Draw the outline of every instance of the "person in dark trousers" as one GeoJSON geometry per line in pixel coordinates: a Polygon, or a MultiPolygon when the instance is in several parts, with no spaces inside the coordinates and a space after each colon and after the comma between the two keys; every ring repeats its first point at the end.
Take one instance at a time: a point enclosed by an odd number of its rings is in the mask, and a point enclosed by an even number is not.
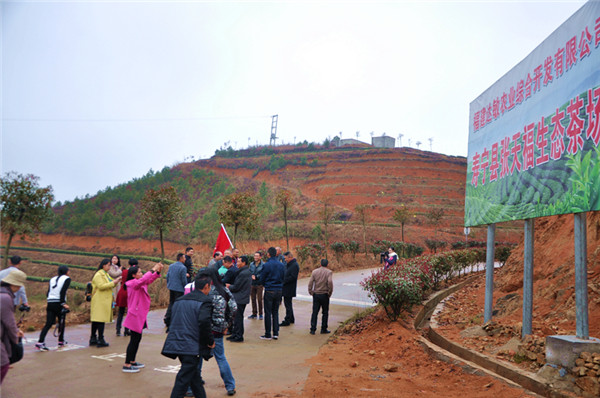
{"type": "Polygon", "coordinates": [[[267,252],[269,256],[268,261],[263,265],[263,269],[260,280],[264,288],[264,307],[265,315],[264,319],[265,329],[265,334],[259,338],[267,341],[273,339],[277,340],[279,335],[279,307],[281,303],[283,282],[285,271],[285,266],[277,260],[277,252],[274,247],[270,247],[267,252]]]}
{"type": "Polygon", "coordinates": [[[89,343],[90,346],[96,346],[100,348],[109,346],[109,343],[105,341],[104,337],[105,323],[109,323],[113,321],[113,312],[112,308],[113,298],[113,290],[121,281],[122,275],[114,279],[110,276],[109,272],[111,265],[111,260],[107,258],[102,260],[92,280],[92,289],[90,310],[91,332],[89,343]]]}
{"type": "MultiPolygon", "coordinates": [[[[69,307],[66,303],[66,294],[70,285],[71,279],[69,276],[69,268],[65,264],[58,267],[58,275],[52,278],[49,282],[49,286],[47,294],[47,308],[46,313],[47,315],[46,322],[40,334],[38,342],[35,345],[38,350],[45,351],[49,351],[45,344],[45,338],[48,332],[56,320],[60,321],[62,315],[64,317],[63,310],[68,311],[69,307]]],[[[66,342],[64,339],[64,328],[60,328],[58,339],[58,343],[59,347],[65,346],[66,342]]]]}
{"type": "Polygon", "coordinates": [[[263,321],[263,287],[260,283],[260,276],[262,272],[263,264],[261,254],[259,251],[254,254],[254,261],[250,264],[249,268],[252,275],[251,297],[252,305],[252,315],[249,316],[248,319],[256,319],[258,314],[259,319],[263,321]]]}
{"type": "Polygon", "coordinates": [[[233,333],[227,340],[234,342],[244,342],[244,310],[249,301],[252,279],[252,275],[249,268],[248,257],[246,256],[241,256],[238,261],[238,270],[233,284],[227,285],[233,295],[237,305],[237,309],[234,320],[233,333]]]}
{"type": "Polygon", "coordinates": [[[327,268],[328,264],[328,259],[322,259],[320,268],[313,270],[308,285],[308,291],[311,296],[313,296],[313,304],[311,320],[310,334],[314,335],[316,331],[318,314],[320,309],[322,308],[321,334],[326,334],[331,332],[328,329],[328,321],[329,303],[333,290],[332,271],[327,268]]]}
{"type": "Polygon", "coordinates": [[[194,273],[192,257],[194,254],[194,249],[191,247],[187,247],[185,250],[185,258],[184,265],[186,266],[187,274],[187,281],[188,283],[193,281],[194,279],[194,273]]]}
{"type": "Polygon", "coordinates": [[[130,340],[126,352],[125,362],[123,368],[123,372],[128,373],[136,373],[145,365],[136,361],[136,357],[142,337],[142,330],[147,327],[147,315],[150,309],[151,299],[147,289],[150,284],[160,277],[160,273],[163,267],[163,263],[157,263],[150,272],[144,274],[139,267],[135,265],[129,268],[127,278],[123,285],[127,292],[128,306],[130,310],[125,320],[124,325],[130,332],[130,340]]]}
{"type": "Polygon", "coordinates": [[[178,358],[181,364],[181,368],[177,374],[170,398],[180,398],[184,396],[189,385],[195,397],[206,397],[206,395],[198,369],[199,362],[204,358],[210,358],[210,349],[214,348],[215,344],[211,329],[212,300],[208,296],[211,286],[209,277],[200,277],[195,280],[195,290],[184,296],[177,299],[172,307],[172,317],[169,331],[162,350],[161,354],[173,359],[178,358]]]}
{"type": "MultiPolygon", "coordinates": [[[[213,268],[207,268],[199,271],[198,275],[207,276],[212,280],[212,286],[209,295],[213,303],[212,314],[212,332],[215,344],[213,354],[219,368],[219,372],[227,391],[227,395],[231,396],[236,394],[236,387],[235,380],[225,354],[225,346],[223,337],[233,321],[234,316],[237,311],[237,305],[234,297],[227,287],[223,285],[220,277],[217,271],[213,268]]],[[[198,365],[200,375],[201,377],[203,360],[198,365]]]]}
{"type": "MultiPolygon", "coordinates": [[[[121,336],[121,328],[124,316],[127,309],[127,292],[124,287],[124,283],[122,283],[116,299],[116,305],[118,309],[117,313],[116,326],[116,336],[121,336]]],[[[128,281],[128,268],[123,267],[121,276],[123,281],[128,281]]],[[[130,258],[128,262],[129,267],[136,266],[138,265],[138,260],[134,258],[130,258]]],[[[129,336],[130,332],[128,328],[125,328],[124,332],[124,336],[129,336]]]]}
{"type": "Polygon", "coordinates": [[[184,295],[185,287],[187,283],[187,270],[183,262],[186,256],[182,253],[178,253],[177,258],[176,256],[177,261],[169,266],[166,277],[167,281],[167,287],[170,292],[170,298],[168,307],[164,318],[164,322],[168,329],[169,328],[172,307],[176,299],[184,295]]]}
{"type": "Polygon", "coordinates": [[[223,264],[219,274],[223,273],[222,276],[222,282],[225,284],[233,284],[235,280],[235,277],[237,273],[238,269],[234,262],[233,263],[233,258],[229,256],[225,256],[223,259],[223,264]]]}
{"type": "Polygon", "coordinates": [[[286,267],[282,291],[283,298],[286,314],[284,319],[279,326],[288,326],[295,323],[292,303],[293,297],[296,297],[297,282],[299,271],[299,265],[297,261],[289,251],[284,253],[284,259],[286,263],[286,267]]]}

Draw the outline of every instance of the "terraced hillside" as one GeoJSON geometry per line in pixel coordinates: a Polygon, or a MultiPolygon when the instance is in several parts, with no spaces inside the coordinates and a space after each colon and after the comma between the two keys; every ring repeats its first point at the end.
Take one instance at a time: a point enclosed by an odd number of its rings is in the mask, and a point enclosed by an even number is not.
{"type": "MultiPolygon", "coordinates": [[[[466,159],[407,148],[384,149],[368,148],[300,148],[292,146],[259,151],[232,151],[220,156],[167,168],[113,188],[109,187],[95,195],[56,206],[54,222],[45,229],[45,233],[104,237],[153,239],[153,233],[140,228],[137,222],[140,200],[146,190],[168,185],[174,186],[181,198],[185,221],[180,228],[169,233],[168,239],[178,243],[213,244],[220,222],[216,209],[222,197],[233,192],[252,192],[257,195],[260,215],[256,221],[260,226],[252,235],[242,233],[240,239],[268,241],[284,238],[281,212],[274,200],[276,192],[283,187],[294,193],[294,203],[290,212],[291,237],[307,240],[322,239],[323,222],[320,212],[325,200],[333,205],[333,216],[328,229],[331,240],[362,240],[362,225],[355,214],[355,205],[367,205],[367,241],[382,239],[393,241],[401,240],[400,227],[392,218],[393,212],[404,204],[413,216],[404,229],[406,241],[424,246],[425,239],[445,240],[450,243],[464,240],[463,230],[466,159]],[[444,216],[438,225],[429,224],[427,214],[434,209],[444,209],[444,216]]],[[[516,242],[520,233],[509,223],[498,227],[497,241],[516,242]]],[[[469,239],[485,240],[485,230],[474,229],[469,239]]]]}
{"type": "MultiPolygon", "coordinates": [[[[424,239],[435,236],[435,227],[427,222],[426,214],[432,210],[441,208],[446,210],[437,237],[451,242],[463,239],[465,178],[466,174],[466,158],[450,156],[408,148],[384,149],[340,149],[312,154],[286,153],[277,155],[240,158],[213,158],[196,162],[197,166],[209,169],[216,173],[255,181],[259,180],[273,186],[281,186],[295,190],[304,196],[300,203],[304,210],[302,221],[318,222],[323,199],[329,198],[336,208],[338,218],[354,226],[358,221],[353,215],[356,205],[366,204],[373,207],[368,210],[370,221],[369,234],[375,239],[385,235],[393,234],[397,237],[397,223],[392,218],[393,212],[404,203],[416,217],[405,228],[405,235],[409,241],[422,243],[424,239]],[[267,167],[278,156],[286,158],[286,166],[273,171],[267,167]]],[[[518,238],[518,231],[512,223],[499,226],[499,240],[513,242],[518,238]]],[[[475,238],[481,240],[486,239],[482,229],[475,238]]]]}

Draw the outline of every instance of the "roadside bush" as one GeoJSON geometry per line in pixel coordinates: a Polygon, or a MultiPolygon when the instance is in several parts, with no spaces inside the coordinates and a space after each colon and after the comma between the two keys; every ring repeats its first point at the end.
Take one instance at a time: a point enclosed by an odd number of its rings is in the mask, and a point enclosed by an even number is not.
{"type": "Polygon", "coordinates": [[[447,242],[439,240],[426,239],[425,242],[426,246],[434,253],[436,253],[439,248],[440,250],[446,247],[447,246],[447,242]]]}
{"type": "Polygon", "coordinates": [[[347,244],[347,249],[352,255],[353,259],[355,258],[356,254],[360,249],[360,246],[358,242],[354,241],[349,241],[347,244]]]}
{"type": "Polygon", "coordinates": [[[342,261],[343,254],[347,251],[347,247],[346,243],[342,242],[335,242],[330,245],[330,246],[332,250],[333,250],[337,261],[340,262],[342,261]]]}
{"type": "Polygon", "coordinates": [[[412,263],[407,261],[397,266],[393,266],[373,273],[370,277],[361,282],[361,286],[367,291],[369,296],[377,303],[382,305],[388,317],[391,321],[396,321],[403,311],[408,311],[414,304],[418,304],[423,300],[425,292],[424,274],[422,269],[412,263]]]}
{"type": "Polygon", "coordinates": [[[500,262],[504,265],[511,253],[512,249],[511,247],[506,246],[502,246],[495,249],[495,254],[496,260],[500,262]]]}
{"type": "Polygon", "coordinates": [[[295,249],[297,256],[301,263],[305,263],[310,259],[315,263],[319,263],[322,257],[324,258],[325,251],[325,247],[318,243],[310,243],[305,245],[300,246],[296,246],[295,249]]]}

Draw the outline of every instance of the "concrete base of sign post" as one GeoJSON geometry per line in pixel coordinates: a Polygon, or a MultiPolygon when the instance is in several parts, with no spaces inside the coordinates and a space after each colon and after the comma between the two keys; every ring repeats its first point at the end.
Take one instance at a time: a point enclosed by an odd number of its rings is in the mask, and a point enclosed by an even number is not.
{"type": "Polygon", "coordinates": [[[569,369],[575,367],[575,360],[579,357],[580,353],[585,352],[596,353],[600,352],[600,339],[591,337],[587,340],[581,339],[571,335],[555,335],[546,337],[546,362],[552,364],[564,367],[569,369]]]}

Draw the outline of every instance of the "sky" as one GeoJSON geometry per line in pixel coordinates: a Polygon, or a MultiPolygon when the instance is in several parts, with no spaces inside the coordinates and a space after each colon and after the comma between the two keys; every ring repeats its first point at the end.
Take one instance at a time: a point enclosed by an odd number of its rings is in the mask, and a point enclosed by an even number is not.
{"type": "Polygon", "coordinates": [[[277,144],[324,141],[337,135],[370,143],[372,134],[396,137],[396,146],[408,146],[450,155],[467,156],[469,103],[510,70],[583,5],[583,1],[217,1],[18,1],[1,1],[1,104],[1,172],[35,173],[43,186],[52,185],[56,201],[73,200],[106,188],[185,161],[211,158],[217,149],[229,146],[236,149],[269,144],[272,116],[278,114],[277,144]]]}

